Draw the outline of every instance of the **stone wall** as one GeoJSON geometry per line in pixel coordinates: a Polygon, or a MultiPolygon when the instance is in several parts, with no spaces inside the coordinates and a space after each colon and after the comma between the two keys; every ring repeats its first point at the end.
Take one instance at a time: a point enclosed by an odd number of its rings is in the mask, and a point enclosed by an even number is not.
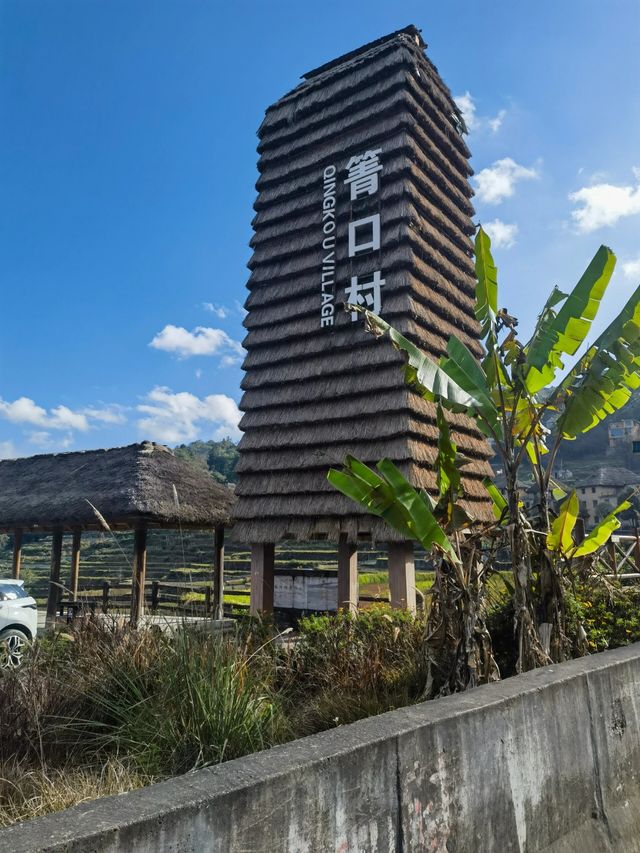
{"type": "Polygon", "coordinates": [[[640,851],[640,644],[538,671],[460,695],[396,711],[124,795],[90,803],[0,832],[0,851],[15,853],[50,851],[109,853],[152,852],[276,853],[280,851],[447,851],[453,853],[551,852],[640,851]]]}

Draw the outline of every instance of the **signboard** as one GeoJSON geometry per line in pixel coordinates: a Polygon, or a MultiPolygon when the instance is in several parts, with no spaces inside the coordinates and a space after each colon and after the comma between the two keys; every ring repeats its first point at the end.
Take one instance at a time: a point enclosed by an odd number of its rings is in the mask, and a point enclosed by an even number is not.
{"type": "MultiPolygon", "coordinates": [[[[345,165],[343,178],[335,165],[327,166],[323,172],[322,235],[322,250],[320,327],[329,327],[335,324],[336,301],[364,307],[378,315],[382,310],[382,291],[385,281],[380,270],[361,276],[351,276],[349,284],[336,282],[336,248],[339,240],[346,240],[350,259],[381,250],[381,219],[380,212],[349,220],[345,235],[336,223],[336,193],[341,184],[348,185],[352,204],[356,200],[378,194],[383,167],[379,159],[383,148],[376,148],[352,156],[345,165]],[[336,287],[343,291],[337,293],[336,287]]],[[[351,321],[357,321],[357,312],[351,312],[351,321]]]]}

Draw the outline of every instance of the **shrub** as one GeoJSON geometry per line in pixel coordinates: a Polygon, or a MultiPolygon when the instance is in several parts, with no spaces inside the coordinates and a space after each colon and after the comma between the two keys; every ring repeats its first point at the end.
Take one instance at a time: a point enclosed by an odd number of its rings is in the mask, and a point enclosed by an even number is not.
{"type": "Polygon", "coordinates": [[[417,700],[424,686],[425,672],[423,649],[424,619],[378,605],[355,615],[343,610],[335,616],[310,616],[300,620],[299,639],[281,669],[282,688],[289,701],[289,711],[293,726],[299,735],[358,719],[408,704],[417,700]]]}
{"type": "MultiPolygon", "coordinates": [[[[577,657],[583,654],[585,649],[585,638],[581,639],[581,628],[586,636],[586,647],[591,653],[640,641],[640,587],[622,587],[618,584],[604,584],[601,579],[595,578],[590,582],[576,582],[565,597],[567,635],[573,656],[577,657]]],[[[512,600],[504,594],[496,598],[487,616],[487,627],[491,636],[494,655],[503,678],[515,674],[517,654],[514,630],[514,613],[512,600]]]]}

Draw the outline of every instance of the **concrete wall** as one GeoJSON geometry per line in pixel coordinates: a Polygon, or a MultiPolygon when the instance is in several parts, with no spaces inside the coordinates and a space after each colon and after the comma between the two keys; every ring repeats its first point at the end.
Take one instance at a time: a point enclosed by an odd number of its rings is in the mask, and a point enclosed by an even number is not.
{"type": "Polygon", "coordinates": [[[552,667],[453,697],[389,713],[135,792],[98,801],[0,832],[0,852],[31,853],[35,851],[171,853],[235,853],[327,851],[447,851],[451,853],[504,853],[511,851],[548,851],[554,853],[601,851],[640,851],[640,644],[552,667]]]}

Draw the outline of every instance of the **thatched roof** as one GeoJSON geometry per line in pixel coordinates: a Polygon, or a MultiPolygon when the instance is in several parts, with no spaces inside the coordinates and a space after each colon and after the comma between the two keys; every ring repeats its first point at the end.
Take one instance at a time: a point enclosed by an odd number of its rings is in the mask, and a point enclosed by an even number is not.
{"type": "MultiPolygon", "coordinates": [[[[268,108],[259,131],[259,173],[248,286],[244,370],[240,454],[234,534],[240,541],[273,541],[290,536],[399,538],[382,521],[370,517],[330,488],[325,475],[350,452],[372,465],[384,456],[392,458],[416,485],[433,491],[437,433],[434,407],[404,386],[401,356],[385,341],[377,341],[340,308],[350,277],[381,269],[385,282],[381,315],[433,356],[440,356],[450,335],[457,335],[478,357],[481,353],[474,311],[475,278],[470,237],[473,233],[469,152],[460,130],[463,122],[451,94],[424,53],[425,46],[416,27],[406,27],[306,74],[302,83],[268,108]],[[333,328],[319,327],[322,250],[323,169],[336,166],[336,314],[333,328]],[[382,170],[377,194],[352,202],[344,180],[349,157],[380,147],[382,170]],[[346,244],[349,219],[381,214],[381,250],[349,259],[346,244]]],[[[461,450],[474,461],[463,471],[468,507],[480,519],[491,515],[480,479],[490,473],[490,448],[467,417],[451,417],[453,432],[461,450]]]]}
{"type": "Polygon", "coordinates": [[[234,499],[231,490],[215,482],[207,472],[188,460],[177,456],[168,447],[148,442],[123,447],[90,451],[40,455],[0,462],[0,531],[19,527],[48,530],[56,527],[97,529],[101,526],[88,501],[93,504],[112,528],[135,527],[143,523],[152,526],[206,528],[228,523],[234,499]]]}

